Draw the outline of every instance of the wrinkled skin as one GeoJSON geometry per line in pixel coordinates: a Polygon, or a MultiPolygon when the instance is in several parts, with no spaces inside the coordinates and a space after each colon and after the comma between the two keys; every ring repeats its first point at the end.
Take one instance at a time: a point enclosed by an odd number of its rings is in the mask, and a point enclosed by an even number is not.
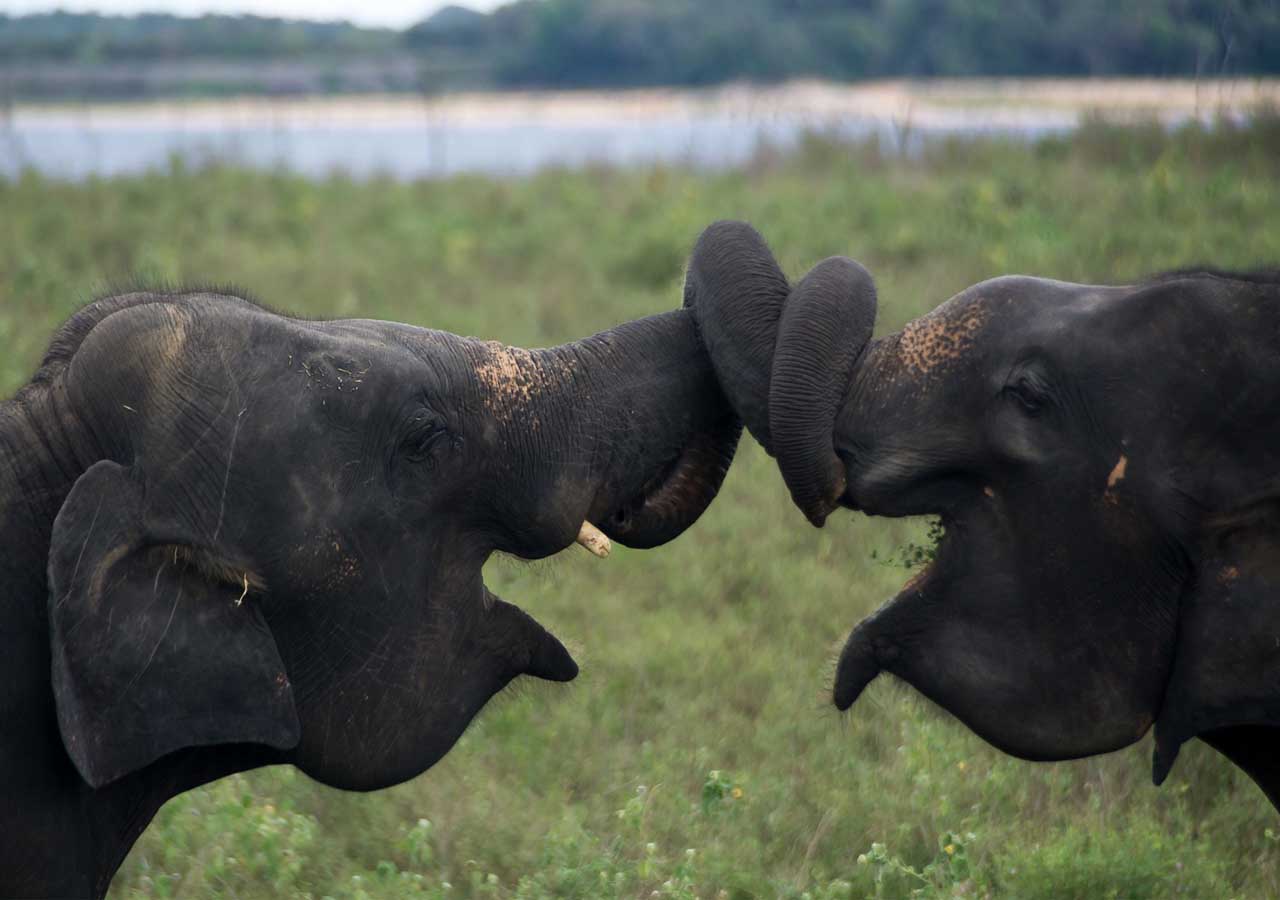
{"type": "Polygon", "coordinates": [[[706,232],[691,265],[711,274],[700,316],[718,374],[748,425],[776,456],[796,503],[817,526],[839,505],[885,516],[940,515],[946,531],[935,561],[850,635],[838,662],[833,700],[845,710],[882,670],[908,682],[1001,750],[1032,760],[1067,759],[1116,750],[1156,729],[1154,779],[1164,781],[1183,742],[1199,736],[1244,768],[1275,803],[1280,802],[1280,363],[1280,275],[1179,272],[1134,285],[1101,288],[1018,276],[974,285],[897,333],[870,341],[876,294],[870,275],[850,260],[827,260],[792,290],[777,287],[781,276],[758,235],[741,223],[719,223],[706,232]],[[727,344],[772,347],[764,377],[742,378],[721,337],[735,328],[727,344]],[[751,265],[715,271],[730,246],[751,265]]]}
{"type": "Polygon", "coordinates": [[[525,613],[486,591],[480,568],[495,550],[534,560],[569,547],[586,519],[623,544],[646,548],[672,539],[694,522],[718,491],[741,427],[724,400],[686,310],[654,316],[563,347],[531,352],[390,322],[293,320],[229,295],[136,294],[97,300],[62,327],[35,379],[0,409],[0,626],[6,657],[0,693],[0,896],[101,896],[129,847],[162,803],[174,794],[228,773],[270,763],[290,763],[331,787],[369,791],[409,779],[441,759],[489,698],[521,674],[568,682],[578,669],[560,642],[525,613]]]}

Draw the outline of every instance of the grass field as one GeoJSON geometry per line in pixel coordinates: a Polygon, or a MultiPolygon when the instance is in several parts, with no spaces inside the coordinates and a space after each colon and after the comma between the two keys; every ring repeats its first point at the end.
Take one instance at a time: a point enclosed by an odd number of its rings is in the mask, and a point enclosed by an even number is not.
{"type": "MultiPolygon", "coordinates": [[[[487,580],[575,644],[584,674],[566,688],[527,687],[496,699],[441,765],[409,784],[373,795],[340,794],[285,768],[237,776],[171,801],[137,845],[115,882],[114,896],[595,897],[1269,897],[1280,896],[1280,822],[1254,784],[1199,743],[1189,746],[1164,789],[1150,786],[1150,739],[1122,753],[1068,764],[1029,764],[1000,755],[910,691],[884,678],[843,718],[828,703],[830,664],[839,640],[906,577],[883,558],[923,533],[923,524],[840,514],[818,532],[791,505],[773,463],[747,437],[718,501],[689,533],[666,548],[596,560],[576,548],[540,565],[494,559],[487,580]]],[[[31,374],[54,326],[95,291],[139,277],[173,283],[238,283],[275,307],[307,315],[391,318],[526,345],[547,345],[678,305],[684,257],[701,228],[716,217],[745,217],[760,226],[791,275],[835,252],[858,257],[879,279],[883,333],[977,280],[1012,271],[1074,280],[1123,282],[1157,269],[1204,262],[1237,267],[1280,262],[1280,121],[1269,115],[1250,128],[1165,135],[1160,129],[1087,126],[1077,137],[1028,146],[994,143],[937,145],[920,161],[887,160],[872,147],[811,141],[794,157],[761,159],[746,171],[704,177],[678,170],[553,172],[526,181],[352,182],[216,169],[69,185],[29,176],[0,186],[0,394],[7,395],[31,374]]]]}

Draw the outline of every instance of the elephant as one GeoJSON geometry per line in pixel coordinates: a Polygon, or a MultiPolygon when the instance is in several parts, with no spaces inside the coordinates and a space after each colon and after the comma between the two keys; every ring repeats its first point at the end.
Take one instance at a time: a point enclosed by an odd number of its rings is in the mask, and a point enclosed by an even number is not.
{"type": "Polygon", "coordinates": [[[1120,287],[1078,284],[1024,276],[999,277],[973,285],[895,333],[872,340],[878,294],[867,269],[845,257],[826,259],[791,287],[758,232],[745,223],[720,222],[704,231],[691,260],[687,287],[719,380],[755,438],[774,456],[795,504],[816,527],[841,506],[876,516],[938,516],[943,532],[931,562],[850,634],[837,660],[834,705],[846,711],[881,671],[903,680],[1001,751],[1029,760],[1063,760],[1108,752],[1133,744],[1154,728],[1153,782],[1162,784],[1185,742],[1198,737],[1240,767],[1280,807],[1280,405],[1280,272],[1174,271],[1120,287]]]}
{"type": "Polygon", "coordinates": [[[102,896],[131,845],[166,799],[223,775],[269,764],[291,764],[325,785],[365,792],[405,781],[438,762],[490,698],[519,676],[569,682],[579,669],[561,642],[523,611],[487,590],[480,569],[494,551],[537,560],[579,542],[604,555],[611,539],[638,549],[663,545],[694,523],[715,496],[734,454],[742,426],[725,400],[687,310],[671,310],[551,349],[527,350],[402,324],[368,320],[306,321],[228,293],[196,290],[128,293],[96,299],[58,329],[33,379],[0,407],[0,628],[7,656],[0,691],[0,833],[0,896],[102,896]]]}

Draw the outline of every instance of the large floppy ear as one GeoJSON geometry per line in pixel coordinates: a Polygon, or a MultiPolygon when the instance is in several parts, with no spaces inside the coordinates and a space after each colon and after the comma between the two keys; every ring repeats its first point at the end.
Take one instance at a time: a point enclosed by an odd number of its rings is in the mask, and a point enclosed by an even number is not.
{"type": "Polygon", "coordinates": [[[1183,742],[1199,736],[1246,770],[1274,800],[1280,800],[1280,757],[1260,769],[1258,762],[1264,744],[1280,739],[1280,699],[1280,530],[1275,527],[1280,518],[1269,510],[1251,521],[1219,532],[1198,568],[1195,586],[1182,598],[1173,668],[1157,724],[1153,779],[1158,785],[1168,776],[1183,742]]]}
{"type": "Polygon", "coordinates": [[[53,685],[59,725],[66,748],[85,781],[97,789],[179,749],[226,743],[258,743],[284,750],[297,744],[300,730],[290,685],[276,643],[257,605],[247,573],[241,586],[201,561],[209,552],[187,542],[180,523],[147,520],[143,485],[115,462],[99,461],[77,480],[54,522],[48,565],[53,685]]]}

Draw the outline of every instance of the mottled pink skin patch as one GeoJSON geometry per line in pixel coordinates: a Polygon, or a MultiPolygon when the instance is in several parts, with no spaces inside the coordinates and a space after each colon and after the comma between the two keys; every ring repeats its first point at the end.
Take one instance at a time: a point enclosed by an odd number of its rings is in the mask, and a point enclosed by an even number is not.
{"type": "Polygon", "coordinates": [[[898,349],[903,366],[911,373],[923,375],[960,358],[973,346],[976,337],[989,316],[987,305],[979,303],[969,303],[957,311],[941,310],[908,323],[901,333],[898,349]]]}

